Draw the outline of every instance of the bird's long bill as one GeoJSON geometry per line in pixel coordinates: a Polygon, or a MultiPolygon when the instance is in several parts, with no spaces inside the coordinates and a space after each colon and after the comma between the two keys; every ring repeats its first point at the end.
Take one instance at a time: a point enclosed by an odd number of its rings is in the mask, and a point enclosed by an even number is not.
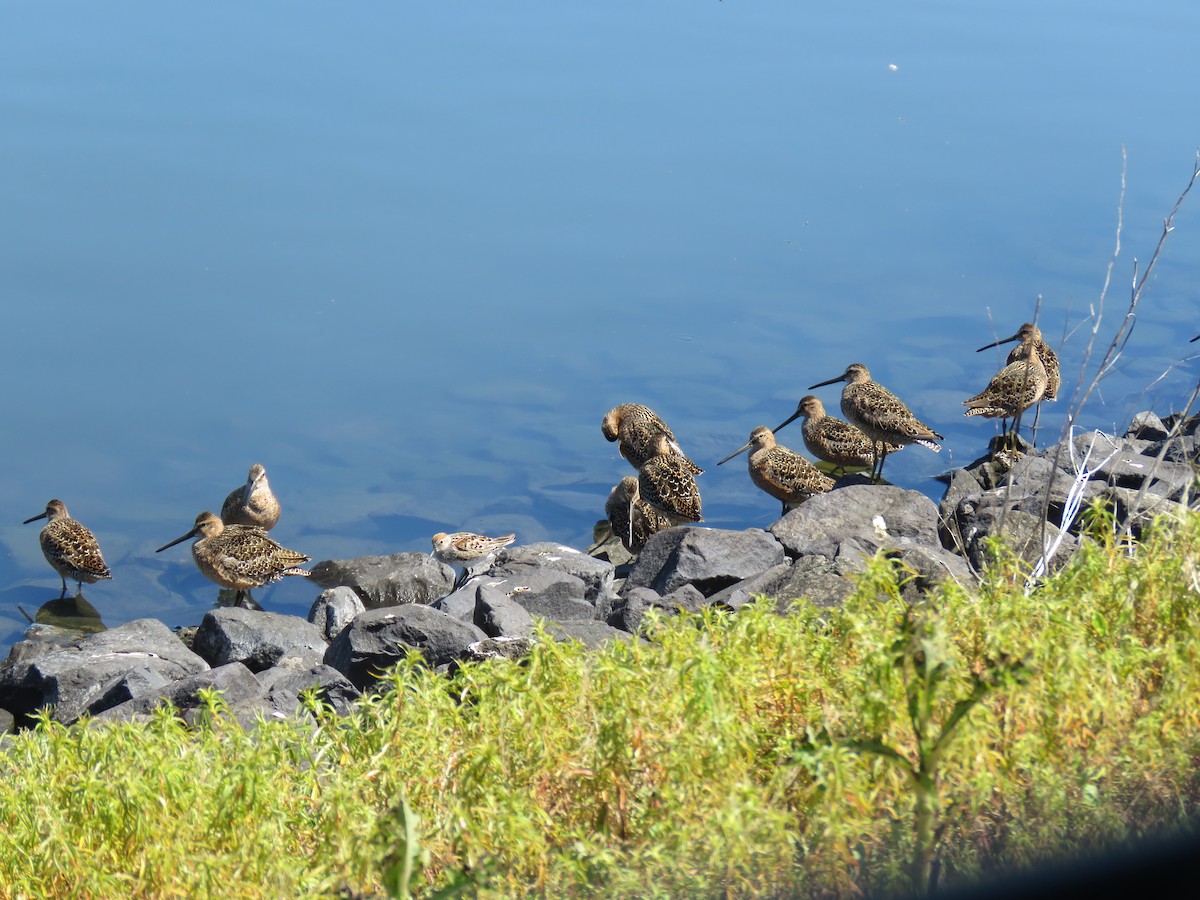
{"type": "Polygon", "coordinates": [[[1021,339],[1019,333],[1006,338],[995,341],[979,348],[976,352],[981,352],[984,350],[992,348],[1007,343],[1021,339]]]}
{"type": "Polygon", "coordinates": [[[809,387],[808,390],[812,390],[821,387],[833,384],[845,380],[846,376],[845,374],[820,382],[809,387]]]}
{"type": "Polygon", "coordinates": [[[779,425],[772,429],[772,433],[776,433],[790,423],[801,416],[802,412],[798,409],[796,411],[779,425]]]}
{"type": "Polygon", "coordinates": [[[48,518],[48,512],[44,512],[40,514],[29,518],[23,521],[22,524],[28,524],[34,522],[38,520],[48,518]]]}
{"type": "Polygon", "coordinates": [[[198,533],[198,529],[195,528],[182,536],[164,545],[156,550],[155,552],[161,552],[180,543],[193,537],[198,533]]]}
{"type": "Polygon", "coordinates": [[[716,464],[720,465],[749,449],[752,442],[748,442],[737,450],[721,460],[716,464]]]}

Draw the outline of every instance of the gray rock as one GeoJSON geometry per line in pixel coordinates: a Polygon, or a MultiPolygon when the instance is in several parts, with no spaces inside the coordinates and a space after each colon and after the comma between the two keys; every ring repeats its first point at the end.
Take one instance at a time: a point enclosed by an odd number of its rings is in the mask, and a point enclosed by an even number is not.
{"type": "MultiPolygon", "coordinates": [[[[765,531],[754,529],[739,532],[691,526],[676,526],[651,536],[625,582],[624,591],[637,587],[649,587],[663,596],[686,584],[691,584],[707,597],[730,585],[784,561],[784,549],[777,540],[765,531]]],[[[800,509],[809,505],[810,499],[800,509]]]]}
{"type": "Polygon", "coordinates": [[[613,627],[603,622],[595,621],[589,622],[576,621],[572,622],[547,622],[546,632],[556,640],[563,641],[573,640],[582,643],[588,650],[594,650],[611,640],[630,640],[635,638],[629,633],[613,627]]]}
{"type": "Polygon", "coordinates": [[[373,609],[411,603],[428,604],[447,594],[453,586],[453,570],[425,554],[409,552],[382,556],[366,556],[348,560],[329,560],[318,563],[312,567],[312,580],[324,588],[350,587],[357,593],[367,609],[373,609]]]}
{"type": "Polygon", "coordinates": [[[284,654],[297,648],[307,648],[324,653],[327,643],[316,625],[296,616],[231,607],[212,610],[206,613],[196,634],[192,648],[214,668],[232,662],[241,662],[255,673],[271,667],[284,654]]]}
{"type": "Polygon", "coordinates": [[[791,564],[781,564],[740,582],[712,596],[711,601],[736,611],[759,595],[773,599],[779,612],[785,611],[792,602],[802,598],[818,608],[833,608],[841,605],[854,588],[854,580],[839,572],[837,563],[823,556],[802,557],[791,564]]]}
{"type": "Polygon", "coordinates": [[[242,664],[236,662],[203,671],[142,694],[110,708],[96,711],[96,721],[128,721],[149,716],[161,703],[168,702],[181,712],[193,709],[200,704],[199,691],[214,689],[220,691],[224,699],[231,707],[243,701],[261,696],[263,691],[255,676],[242,664]]]}
{"type": "Polygon", "coordinates": [[[265,695],[265,704],[274,713],[285,716],[293,716],[301,707],[300,693],[316,688],[319,701],[329,705],[335,714],[344,715],[350,712],[361,693],[344,675],[331,667],[321,663],[303,668],[287,666],[278,666],[260,673],[257,677],[265,695]]]}
{"type": "Polygon", "coordinates": [[[586,587],[580,598],[595,606],[600,599],[613,593],[614,567],[607,561],[597,559],[572,548],[550,542],[543,542],[506,548],[499,554],[487,573],[494,576],[511,576],[526,577],[530,571],[551,571],[564,573],[582,582],[586,587]]]}
{"type": "Polygon", "coordinates": [[[324,590],[314,602],[308,615],[308,621],[315,625],[326,641],[330,641],[361,612],[365,611],[365,606],[356,591],[346,585],[324,590]]]}
{"type": "Polygon", "coordinates": [[[409,652],[419,651],[431,667],[446,665],[461,656],[469,644],[487,637],[479,628],[426,606],[415,603],[366,611],[361,614],[335,638],[326,651],[324,662],[344,674],[360,691],[371,686],[377,676],[409,652]]]}
{"type": "Polygon", "coordinates": [[[575,576],[560,570],[526,568],[522,571],[511,574],[487,574],[478,580],[479,590],[487,589],[490,596],[501,593],[533,615],[557,621],[574,620],[590,620],[595,618],[595,607],[585,600],[586,588],[584,582],[575,576]]]}
{"type": "Polygon", "coordinates": [[[915,546],[940,547],[938,510],[931,500],[919,492],[888,485],[845,487],[813,497],[772,525],[769,529],[792,556],[821,555],[833,560],[842,557],[862,559],[873,555],[880,549],[893,549],[915,546]]]}
{"type": "MultiPolygon", "coordinates": [[[[989,562],[988,537],[1000,537],[1013,552],[1030,564],[1034,564],[1042,555],[1044,545],[1049,546],[1059,534],[1059,527],[1037,515],[1014,508],[998,491],[985,493],[977,498],[966,498],[960,502],[956,515],[967,551],[967,560],[976,571],[983,571],[989,562]]],[[[1063,567],[1078,547],[1078,538],[1068,534],[1064,538],[1050,565],[1051,573],[1063,567]]]]}
{"type": "Polygon", "coordinates": [[[15,719],[12,713],[4,709],[0,709],[0,735],[7,735],[15,732],[15,719]]]}
{"type": "Polygon", "coordinates": [[[528,637],[534,626],[533,618],[525,608],[516,602],[506,593],[491,585],[482,584],[477,587],[477,602],[473,618],[474,624],[492,638],[518,639],[528,637]]]}
{"type": "Polygon", "coordinates": [[[481,576],[469,578],[460,588],[430,604],[430,607],[436,609],[462,621],[469,622],[473,621],[477,597],[481,576]]]}
{"type": "MultiPolygon", "coordinates": [[[[164,624],[154,619],[138,619],[115,628],[79,639],[70,645],[30,659],[8,660],[0,666],[0,706],[20,718],[47,704],[55,705],[53,719],[65,724],[75,721],[84,711],[96,709],[96,701],[131,669],[147,667],[171,682],[208,668],[204,660],[186,648],[164,624]]],[[[137,679],[131,678],[126,684],[134,685],[137,679]]]]}
{"type": "Polygon", "coordinates": [[[467,647],[466,659],[472,661],[481,661],[499,659],[519,659],[529,654],[533,644],[527,637],[492,637],[472,644],[467,647]]]}
{"type": "Polygon", "coordinates": [[[692,585],[686,584],[665,596],[661,596],[650,588],[642,587],[631,588],[616,602],[607,618],[607,624],[628,632],[638,632],[648,611],[653,609],[665,616],[676,616],[682,611],[694,613],[698,612],[710,602],[692,585]]]}
{"type": "Polygon", "coordinates": [[[109,680],[101,689],[99,697],[90,703],[87,711],[93,714],[113,707],[139,696],[159,691],[173,683],[160,672],[147,665],[132,668],[109,680]]]}
{"type": "Polygon", "coordinates": [[[1134,415],[1124,437],[1155,441],[1160,441],[1167,437],[1168,428],[1157,415],[1149,411],[1144,411],[1134,415]]]}

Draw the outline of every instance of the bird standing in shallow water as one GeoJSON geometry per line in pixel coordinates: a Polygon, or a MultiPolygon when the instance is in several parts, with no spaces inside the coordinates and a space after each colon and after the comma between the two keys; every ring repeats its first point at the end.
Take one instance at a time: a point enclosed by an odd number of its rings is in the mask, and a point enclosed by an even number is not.
{"type": "Polygon", "coordinates": [[[605,504],[605,512],[613,532],[630,553],[638,554],[650,536],[671,526],[669,520],[640,498],[638,479],[633,476],[625,476],[612,490],[605,504]]]}
{"type": "Polygon", "coordinates": [[[663,433],[667,437],[672,453],[679,456],[692,475],[702,474],[703,470],[684,454],[671,430],[659,416],[646,406],[627,402],[612,409],[602,419],[602,432],[609,442],[617,441],[619,454],[640,471],[644,463],[655,455],[655,443],[658,435],[663,433]]]}
{"type": "Polygon", "coordinates": [[[199,537],[192,546],[192,555],[198,569],[209,579],[222,587],[237,590],[235,604],[239,603],[250,589],[271,584],[286,576],[309,577],[310,573],[298,565],[309,561],[310,557],[283,547],[268,536],[265,530],[256,526],[226,525],[212,512],[206,511],[197,516],[193,530],[155,550],[160,552],[193,537],[199,537]]]}
{"type": "Polygon", "coordinates": [[[281,506],[271,490],[264,466],[255,463],[249,470],[246,483],[230,492],[222,506],[220,518],[227,525],[258,526],[268,531],[276,525],[280,516],[281,506]]]}
{"type": "Polygon", "coordinates": [[[718,466],[747,450],[751,450],[748,460],[748,469],[751,479],[760,489],[782,502],[784,515],[790,507],[797,505],[815,494],[827,492],[834,486],[834,480],[823,473],[806,459],[787,448],[777,444],[773,432],[764,426],[758,426],[751,432],[749,441],[736,451],[718,462],[718,466]]]}
{"type": "MultiPolygon", "coordinates": [[[[800,416],[805,416],[802,431],[805,447],[817,458],[826,461],[843,470],[848,467],[871,467],[874,462],[874,443],[857,427],[840,419],[827,415],[820,399],[811,394],[803,397],[792,415],[773,430],[775,434],[800,416]]],[[[901,446],[889,444],[885,449],[888,453],[900,450],[901,446]]]]}
{"type": "Polygon", "coordinates": [[[82,594],[82,582],[92,584],[99,580],[112,578],[111,573],[102,556],[97,540],[88,528],[70,516],[64,503],[56,498],[48,502],[44,512],[23,521],[24,525],[44,518],[49,520],[40,532],[39,539],[43,553],[48,562],[62,577],[62,594],[66,595],[68,577],[78,583],[78,593],[82,594]]]}
{"type": "Polygon", "coordinates": [[[494,538],[467,532],[448,533],[437,533],[432,538],[432,555],[441,562],[454,568],[456,572],[456,578],[451,588],[452,592],[457,589],[492,559],[496,552],[512,543],[515,539],[515,533],[494,538]]]}
{"type": "Polygon", "coordinates": [[[849,421],[860,429],[873,443],[874,464],[872,474],[872,480],[881,478],[883,465],[890,447],[918,443],[936,452],[942,448],[935,442],[943,437],[918,420],[903,402],[886,388],[871,379],[869,370],[863,363],[851,363],[842,375],[812,385],[809,390],[842,381],[846,382],[841,398],[841,410],[849,421]]]}
{"type": "Polygon", "coordinates": [[[701,499],[691,466],[685,458],[675,453],[667,434],[660,433],[656,437],[652,448],[655,453],[639,467],[638,485],[641,498],[674,525],[701,521],[701,499]]]}

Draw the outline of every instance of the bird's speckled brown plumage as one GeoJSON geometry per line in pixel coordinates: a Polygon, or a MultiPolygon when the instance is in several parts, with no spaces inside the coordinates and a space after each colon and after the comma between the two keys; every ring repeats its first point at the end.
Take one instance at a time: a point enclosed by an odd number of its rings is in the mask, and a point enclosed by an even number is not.
{"type": "Polygon", "coordinates": [[[899,446],[918,443],[936,452],[942,448],[936,442],[944,437],[921,422],[898,397],[872,379],[866,365],[852,362],[841,376],[811,385],[810,390],[840,381],[846,382],[841,398],[841,410],[848,420],[862,431],[873,442],[875,453],[874,477],[881,477],[883,464],[889,451],[888,445],[899,446]]]}
{"type": "Polygon", "coordinates": [[[605,512],[614,533],[620,540],[625,549],[634,554],[639,553],[650,536],[671,526],[671,522],[640,498],[638,479],[633,476],[625,476],[612,490],[605,504],[605,512]]]}
{"type": "Polygon", "coordinates": [[[653,446],[654,454],[639,469],[638,481],[640,497],[673,524],[682,524],[699,521],[702,517],[700,493],[691,469],[686,459],[675,453],[667,434],[661,433],[656,436],[653,446]]]}
{"type": "Polygon", "coordinates": [[[645,462],[655,455],[654,445],[658,435],[662,434],[667,437],[671,451],[680,458],[692,475],[702,474],[703,470],[688,458],[682,451],[673,432],[653,410],[641,404],[627,403],[615,407],[605,414],[602,421],[602,431],[607,440],[617,442],[620,455],[629,461],[635,469],[640,469],[645,462]]]}
{"type": "Polygon", "coordinates": [[[268,531],[276,525],[279,519],[281,510],[279,502],[271,490],[264,467],[258,463],[250,468],[246,483],[233,490],[223,502],[220,519],[227,525],[243,525],[260,527],[268,531]]]}
{"type": "Polygon", "coordinates": [[[1045,370],[1046,382],[1044,393],[1040,399],[1046,401],[1055,401],[1061,384],[1060,363],[1055,351],[1044,342],[1042,332],[1034,323],[1023,323],[1014,335],[979,348],[978,352],[1010,342],[1017,341],[1021,343],[1010,352],[1006,360],[1007,366],[1024,360],[1024,353],[1020,345],[1031,341],[1037,357],[1045,370]]]}
{"type": "Polygon", "coordinates": [[[62,578],[62,588],[65,595],[68,580],[76,581],[81,593],[82,583],[92,584],[99,580],[112,578],[111,573],[102,556],[97,540],[88,528],[70,516],[64,503],[56,498],[48,502],[44,512],[25,520],[24,525],[44,518],[48,521],[39,534],[40,545],[46,559],[62,578]]]}
{"type": "Polygon", "coordinates": [[[1043,398],[1048,382],[1048,376],[1037,351],[1036,341],[1026,339],[1014,352],[1018,356],[993,377],[984,391],[964,401],[966,416],[982,416],[990,418],[1013,418],[1043,398]]]}
{"type": "MultiPolygon", "coordinates": [[[[874,461],[874,451],[872,442],[860,429],[846,421],[827,415],[821,400],[811,393],[800,400],[794,413],[772,431],[776,433],[800,416],[804,417],[802,432],[805,446],[814,456],[840,468],[853,467],[871,467],[874,461]]],[[[889,444],[885,448],[888,453],[900,450],[901,446],[889,444]]]]}
{"type": "Polygon", "coordinates": [[[772,431],[763,425],[753,430],[747,443],[718,463],[720,465],[747,450],[751,451],[748,458],[748,469],[751,479],[757,487],[782,502],[784,511],[816,494],[829,491],[834,485],[833,479],[824,474],[805,458],[785,447],[778,445],[772,431]]]}
{"type": "Polygon", "coordinates": [[[256,526],[226,525],[212,512],[206,511],[197,516],[193,530],[155,550],[159,552],[193,537],[198,537],[192,547],[192,556],[199,570],[209,579],[222,587],[237,590],[239,602],[246,591],[273,583],[286,576],[310,576],[308,571],[297,567],[311,558],[303,554],[283,547],[268,536],[265,530],[256,526]]]}

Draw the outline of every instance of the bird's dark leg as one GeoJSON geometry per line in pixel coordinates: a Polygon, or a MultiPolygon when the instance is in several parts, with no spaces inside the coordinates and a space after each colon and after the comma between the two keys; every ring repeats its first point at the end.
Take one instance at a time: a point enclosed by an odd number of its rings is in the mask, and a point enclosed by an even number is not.
{"type": "Polygon", "coordinates": [[[457,590],[468,579],[468,569],[465,564],[457,575],[455,580],[452,586],[451,593],[457,590]]]}

